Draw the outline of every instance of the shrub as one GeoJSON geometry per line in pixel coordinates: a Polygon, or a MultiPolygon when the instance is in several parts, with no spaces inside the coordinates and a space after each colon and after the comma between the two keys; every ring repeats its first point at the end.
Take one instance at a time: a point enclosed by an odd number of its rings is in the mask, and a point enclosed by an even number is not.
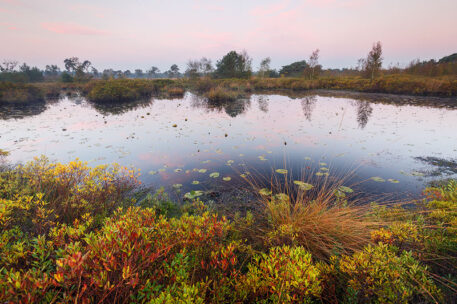
{"type": "Polygon", "coordinates": [[[44,101],[44,95],[42,91],[34,85],[26,84],[15,83],[5,82],[0,82],[0,103],[23,103],[40,102],[44,101]]]}
{"type": "Polygon", "coordinates": [[[313,264],[311,254],[306,251],[303,247],[297,247],[293,248],[286,246],[271,248],[268,254],[263,253],[254,257],[252,263],[248,265],[248,270],[246,274],[239,279],[237,291],[240,295],[241,299],[247,303],[260,302],[283,303],[307,303],[314,299],[318,299],[322,290],[320,274],[320,269],[313,264]]]}
{"type": "Polygon", "coordinates": [[[33,202],[34,197],[42,196],[46,212],[51,211],[56,222],[69,224],[88,213],[101,219],[119,206],[126,194],[138,184],[137,177],[139,173],[134,170],[114,164],[110,166],[104,165],[91,168],[84,162],[77,160],[67,164],[55,163],[50,163],[47,158],[41,157],[15,169],[1,174],[0,196],[5,198],[4,203],[18,207],[26,201],[33,202]]]}
{"type": "Polygon", "coordinates": [[[354,253],[352,256],[332,257],[330,265],[324,266],[325,278],[327,286],[326,290],[342,290],[343,294],[336,295],[339,299],[344,298],[347,302],[364,303],[406,303],[424,301],[435,301],[440,299],[440,292],[428,275],[427,267],[423,266],[416,260],[412,256],[411,252],[404,251],[398,256],[386,245],[380,245],[374,246],[368,245],[363,251],[354,253]]]}

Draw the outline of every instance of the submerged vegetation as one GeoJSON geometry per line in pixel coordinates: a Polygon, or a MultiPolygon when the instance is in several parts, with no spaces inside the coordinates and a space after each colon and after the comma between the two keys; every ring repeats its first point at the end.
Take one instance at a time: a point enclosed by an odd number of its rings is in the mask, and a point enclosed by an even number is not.
{"type": "Polygon", "coordinates": [[[299,189],[295,192],[260,189],[259,208],[228,219],[194,197],[184,204],[173,203],[161,189],[154,195],[139,195],[138,170],[112,165],[92,168],[77,160],[67,164],[51,163],[43,156],[23,166],[3,169],[0,174],[0,302],[40,302],[159,303],[336,303],[424,303],[449,302],[455,295],[457,280],[457,182],[452,181],[443,186],[427,188],[424,192],[426,198],[412,207],[374,205],[358,207],[351,198],[352,189],[340,185],[322,187],[298,181],[291,186],[299,189]]]}

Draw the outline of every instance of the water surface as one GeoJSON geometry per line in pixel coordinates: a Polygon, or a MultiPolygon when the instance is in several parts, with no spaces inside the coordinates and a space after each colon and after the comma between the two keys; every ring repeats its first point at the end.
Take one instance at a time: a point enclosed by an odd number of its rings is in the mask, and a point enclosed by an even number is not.
{"type": "Polygon", "coordinates": [[[316,176],[316,172],[343,175],[355,169],[355,175],[347,182],[358,191],[375,195],[384,194],[399,197],[417,197],[429,181],[457,176],[457,100],[446,99],[326,92],[315,92],[300,96],[258,95],[228,103],[213,103],[188,92],[183,99],[163,100],[156,99],[106,106],[92,104],[80,97],[27,106],[10,106],[0,108],[0,148],[11,152],[10,162],[25,162],[42,153],[55,161],[66,162],[79,158],[93,165],[115,162],[142,169],[142,183],[153,186],[163,186],[172,191],[182,186],[179,195],[191,190],[235,189],[246,186],[240,175],[247,171],[268,176],[276,169],[285,168],[295,180],[303,175],[312,175],[317,179],[325,179],[326,175],[316,176]]]}

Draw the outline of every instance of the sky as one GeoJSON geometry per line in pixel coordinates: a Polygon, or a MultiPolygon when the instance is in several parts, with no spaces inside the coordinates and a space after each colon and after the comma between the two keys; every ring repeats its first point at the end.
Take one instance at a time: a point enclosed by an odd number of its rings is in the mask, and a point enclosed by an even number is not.
{"type": "Polygon", "coordinates": [[[399,63],[402,67],[414,59],[436,59],[457,52],[457,0],[277,0],[128,0],[0,0],[0,59],[15,60],[42,68],[48,64],[56,64],[62,67],[64,58],[76,56],[83,60],[90,60],[94,66],[100,70],[107,68],[122,69],[148,69],[154,65],[165,71],[175,62],[183,71],[188,60],[206,57],[216,61],[231,50],[246,50],[253,59],[253,68],[257,69],[261,58],[270,57],[272,67],[277,68],[295,61],[307,59],[314,49],[320,49],[320,63],[326,68],[355,67],[359,58],[365,57],[374,42],[381,41],[384,49],[384,66],[399,63]]]}

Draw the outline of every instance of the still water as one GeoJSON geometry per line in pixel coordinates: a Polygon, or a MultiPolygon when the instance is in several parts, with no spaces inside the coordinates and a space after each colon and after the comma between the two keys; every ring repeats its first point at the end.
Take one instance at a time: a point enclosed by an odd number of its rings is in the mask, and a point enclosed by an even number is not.
{"type": "Polygon", "coordinates": [[[162,186],[181,195],[191,190],[213,190],[236,189],[247,185],[240,176],[247,172],[269,178],[278,169],[287,169],[292,179],[312,176],[316,179],[324,179],[331,175],[344,176],[353,171],[352,177],[347,182],[358,191],[370,194],[404,198],[419,196],[422,189],[430,181],[457,176],[457,100],[446,99],[330,92],[316,92],[298,96],[266,95],[252,95],[248,98],[228,103],[212,103],[189,92],[182,99],[162,100],[155,99],[107,106],[94,105],[80,97],[66,97],[56,101],[30,106],[9,106],[0,108],[0,148],[10,152],[9,162],[21,163],[31,160],[34,156],[45,155],[53,161],[67,162],[78,158],[94,165],[115,162],[141,169],[143,184],[155,187],[162,186]]]}

